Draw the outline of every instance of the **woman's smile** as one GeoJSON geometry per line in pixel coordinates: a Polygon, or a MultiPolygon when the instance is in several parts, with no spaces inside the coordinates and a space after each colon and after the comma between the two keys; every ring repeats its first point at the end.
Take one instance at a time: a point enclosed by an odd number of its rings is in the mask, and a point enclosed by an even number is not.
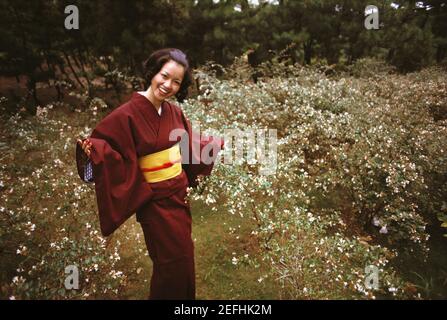
{"type": "Polygon", "coordinates": [[[163,88],[165,87],[159,86],[159,88],[158,88],[161,94],[162,95],[164,96],[169,95],[170,91],[170,90],[163,88]]]}

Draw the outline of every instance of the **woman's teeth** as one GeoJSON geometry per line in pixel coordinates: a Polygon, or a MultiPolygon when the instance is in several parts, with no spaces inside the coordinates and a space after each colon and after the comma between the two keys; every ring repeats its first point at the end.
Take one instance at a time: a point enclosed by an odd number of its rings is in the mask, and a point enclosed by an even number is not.
{"type": "Polygon", "coordinates": [[[164,89],[160,87],[159,90],[162,94],[166,94],[165,95],[169,93],[169,91],[167,91],[164,89]]]}

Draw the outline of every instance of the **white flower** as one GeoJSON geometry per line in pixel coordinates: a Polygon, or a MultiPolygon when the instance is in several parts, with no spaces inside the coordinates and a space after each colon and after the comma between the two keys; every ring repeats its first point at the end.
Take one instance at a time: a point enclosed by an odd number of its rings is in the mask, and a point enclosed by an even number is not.
{"type": "Polygon", "coordinates": [[[16,284],[21,283],[25,283],[25,281],[26,281],[24,277],[20,276],[15,276],[12,280],[13,283],[16,284]]]}
{"type": "Polygon", "coordinates": [[[386,225],[384,226],[380,229],[379,233],[383,234],[387,234],[388,232],[386,225]]]}
{"type": "Polygon", "coordinates": [[[377,227],[380,225],[380,221],[377,217],[373,217],[372,224],[377,227]]]}
{"type": "Polygon", "coordinates": [[[18,248],[20,249],[17,249],[16,253],[19,255],[26,255],[27,249],[27,247],[23,245],[22,245],[18,248]]]}

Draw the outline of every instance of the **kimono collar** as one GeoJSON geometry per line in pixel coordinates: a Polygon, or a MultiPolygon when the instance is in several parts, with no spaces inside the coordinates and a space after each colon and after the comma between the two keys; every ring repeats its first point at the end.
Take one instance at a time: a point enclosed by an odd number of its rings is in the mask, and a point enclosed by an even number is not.
{"type": "Polygon", "coordinates": [[[131,100],[139,104],[146,106],[151,109],[159,116],[161,116],[164,101],[161,103],[160,108],[157,112],[157,110],[151,101],[145,96],[137,92],[134,92],[132,95],[131,100]]]}

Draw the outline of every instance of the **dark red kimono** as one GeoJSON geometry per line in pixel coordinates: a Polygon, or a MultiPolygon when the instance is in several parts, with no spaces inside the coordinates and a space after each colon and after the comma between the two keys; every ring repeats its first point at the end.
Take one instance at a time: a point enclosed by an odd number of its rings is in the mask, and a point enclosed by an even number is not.
{"type": "MultiPolygon", "coordinates": [[[[189,204],[185,202],[186,188],[197,184],[196,180],[199,175],[210,175],[214,163],[200,161],[200,151],[211,143],[216,148],[211,148],[210,156],[213,160],[223,145],[223,140],[211,137],[207,138],[194,133],[189,122],[179,107],[166,101],[162,105],[162,112],[160,116],[155,108],[147,98],[135,92],[129,101],[112,112],[99,123],[92,133],[90,139],[92,143],[91,156],[101,231],[104,236],[110,235],[131,216],[136,212],[137,221],[141,223],[150,257],[153,262],[150,299],[195,299],[194,245],[191,238],[191,216],[189,204]],[[171,179],[150,184],[145,180],[138,164],[138,158],[169,148],[180,140],[170,141],[169,136],[173,129],[184,129],[189,138],[189,151],[182,155],[182,173],[171,179]],[[195,141],[200,148],[193,148],[195,141]]],[[[86,157],[81,147],[77,144],[76,154],[78,173],[83,180],[86,157]]]]}

